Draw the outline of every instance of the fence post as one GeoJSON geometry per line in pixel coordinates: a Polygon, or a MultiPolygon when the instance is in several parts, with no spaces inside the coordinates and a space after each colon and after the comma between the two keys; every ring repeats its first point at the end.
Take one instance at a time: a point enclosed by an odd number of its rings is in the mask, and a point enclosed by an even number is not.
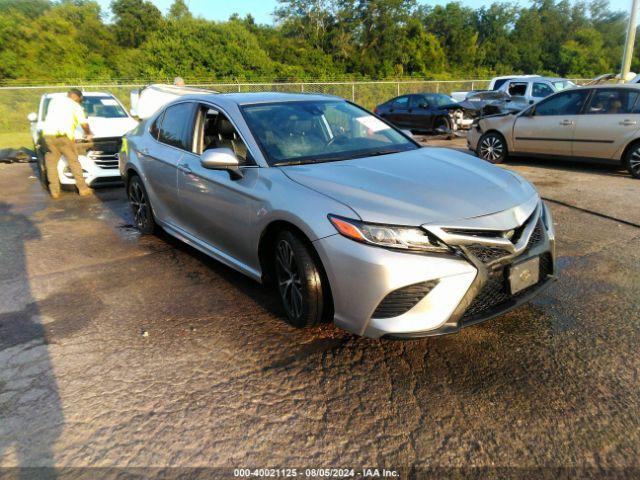
{"type": "Polygon", "coordinates": [[[304,83],[301,83],[301,93],[304,93],[304,83]]]}
{"type": "Polygon", "coordinates": [[[400,82],[397,82],[397,96],[400,96],[400,82]]]}
{"type": "Polygon", "coordinates": [[[473,80],[471,83],[471,91],[475,90],[474,86],[475,84],[475,83],[473,80]]]}
{"type": "Polygon", "coordinates": [[[440,82],[436,82],[436,93],[439,93],[439,86],[440,82]]]}
{"type": "Polygon", "coordinates": [[[241,91],[241,87],[239,83],[238,84],[238,93],[242,92],[241,91]]]}
{"type": "Polygon", "coordinates": [[[352,96],[352,102],[355,102],[355,83],[352,83],[351,85],[352,89],[352,93],[351,98],[352,96]]]}

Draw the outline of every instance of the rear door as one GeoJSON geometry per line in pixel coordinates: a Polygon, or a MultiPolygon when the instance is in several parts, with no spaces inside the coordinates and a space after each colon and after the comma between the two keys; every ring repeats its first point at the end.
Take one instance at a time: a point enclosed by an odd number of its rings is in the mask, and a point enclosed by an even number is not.
{"type": "Polygon", "coordinates": [[[404,95],[393,100],[385,116],[386,120],[387,119],[395,125],[401,127],[406,126],[407,122],[407,118],[408,112],[410,105],[409,101],[411,97],[408,95],[404,95]]]}
{"type": "Polygon", "coordinates": [[[639,91],[635,89],[615,88],[595,89],[583,114],[578,116],[575,131],[573,145],[573,155],[577,157],[584,157],[604,159],[609,159],[625,145],[635,137],[640,125],[640,112],[639,91]]]}
{"type": "Polygon", "coordinates": [[[569,90],[554,95],[543,100],[533,107],[533,115],[522,114],[518,116],[515,122],[513,136],[514,142],[514,153],[529,153],[543,155],[571,156],[574,131],[578,116],[581,111],[588,96],[590,90],[569,90]]]}
{"type": "Polygon", "coordinates": [[[179,226],[179,207],[177,187],[177,173],[178,165],[186,150],[190,150],[192,141],[189,137],[193,128],[195,106],[194,102],[183,102],[168,107],[151,125],[149,133],[153,139],[146,143],[138,153],[145,176],[146,184],[156,216],[161,220],[179,226]]]}

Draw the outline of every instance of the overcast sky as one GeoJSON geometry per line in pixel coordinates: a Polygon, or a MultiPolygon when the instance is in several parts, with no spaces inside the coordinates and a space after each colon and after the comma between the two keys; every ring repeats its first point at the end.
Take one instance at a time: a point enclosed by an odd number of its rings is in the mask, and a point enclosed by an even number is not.
{"type": "MultiPolygon", "coordinates": [[[[192,13],[199,16],[214,20],[227,20],[232,13],[237,13],[243,17],[249,13],[253,15],[259,23],[272,23],[273,20],[271,15],[278,3],[276,0],[186,0],[192,13]]],[[[630,8],[631,0],[610,0],[610,4],[614,10],[626,10],[630,8]]],[[[166,12],[174,0],[151,0],[161,11],[166,12]]],[[[476,0],[461,0],[462,4],[476,8],[489,3],[488,1],[476,0]]],[[[112,0],[98,0],[106,13],[112,0]]],[[[420,3],[431,4],[447,4],[448,0],[434,0],[430,1],[423,1],[420,3]]],[[[516,3],[526,5],[530,2],[524,1],[520,1],[516,3]]]]}

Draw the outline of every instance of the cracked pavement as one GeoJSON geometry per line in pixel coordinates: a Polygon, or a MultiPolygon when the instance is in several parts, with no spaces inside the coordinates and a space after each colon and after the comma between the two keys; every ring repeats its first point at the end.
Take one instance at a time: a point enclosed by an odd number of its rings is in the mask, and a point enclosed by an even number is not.
{"type": "MultiPolygon", "coordinates": [[[[119,467],[266,467],[360,467],[519,467],[637,468],[640,451],[639,367],[640,301],[640,229],[551,202],[558,236],[559,280],[533,301],[508,314],[450,336],[406,341],[360,339],[330,325],[308,330],[294,330],[280,319],[279,305],[272,292],[168,236],[141,237],[134,228],[122,188],[98,190],[95,198],[81,199],[70,192],[54,203],[42,190],[29,165],[0,165],[0,466],[119,467]]],[[[537,184],[543,196],[639,224],[640,182],[613,168],[521,160],[507,165],[537,184]]],[[[444,144],[465,147],[459,140],[444,144]]]]}

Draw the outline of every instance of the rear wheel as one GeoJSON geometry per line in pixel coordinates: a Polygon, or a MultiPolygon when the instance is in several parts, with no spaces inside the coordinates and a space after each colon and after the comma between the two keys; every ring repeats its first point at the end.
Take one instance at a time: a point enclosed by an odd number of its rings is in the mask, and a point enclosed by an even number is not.
{"type": "Polygon", "coordinates": [[[151,207],[146,190],[139,176],[135,175],[129,181],[127,192],[134,217],[135,224],[141,233],[146,234],[153,234],[156,230],[156,225],[151,207]]]}
{"type": "Polygon", "coordinates": [[[637,179],[640,179],[640,142],[634,145],[629,149],[625,155],[624,162],[627,169],[632,176],[637,179]]]}
{"type": "Polygon", "coordinates": [[[321,322],[324,305],[323,283],[320,266],[306,243],[296,235],[289,231],[283,231],[277,236],[274,255],[276,279],[283,308],[286,314],[287,323],[299,328],[314,326],[321,322]]]}
{"type": "Polygon", "coordinates": [[[502,163],[507,158],[507,148],[506,143],[502,135],[494,132],[490,132],[483,135],[479,140],[476,153],[481,158],[494,164],[502,163]]]}

